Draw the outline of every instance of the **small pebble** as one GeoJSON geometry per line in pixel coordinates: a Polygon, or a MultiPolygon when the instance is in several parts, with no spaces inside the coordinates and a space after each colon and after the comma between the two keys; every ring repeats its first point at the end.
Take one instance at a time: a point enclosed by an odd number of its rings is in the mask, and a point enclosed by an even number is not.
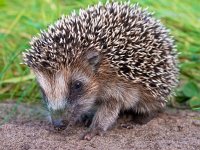
{"type": "Polygon", "coordinates": [[[195,126],[200,127],[200,120],[195,120],[191,123],[195,126]]]}

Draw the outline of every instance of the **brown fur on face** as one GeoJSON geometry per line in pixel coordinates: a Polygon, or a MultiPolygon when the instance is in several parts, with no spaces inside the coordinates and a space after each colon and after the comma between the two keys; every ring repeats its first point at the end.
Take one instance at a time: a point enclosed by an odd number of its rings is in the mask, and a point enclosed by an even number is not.
{"type": "Polygon", "coordinates": [[[82,114],[90,109],[94,104],[97,96],[98,88],[99,83],[98,85],[95,75],[87,62],[84,63],[82,62],[86,60],[79,60],[78,58],[78,60],[66,68],[64,67],[60,70],[56,72],[51,72],[44,70],[34,70],[34,72],[42,90],[44,94],[44,99],[46,99],[46,103],[49,110],[52,111],[66,110],[72,114],[76,114],[77,115],[72,118],[77,118],[82,114]],[[74,81],[75,82],[80,80],[82,84],[83,82],[83,91],[80,93],[75,94],[71,91],[71,87],[74,81]],[[74,113],[75,109],[77,111],[74,113]]]}

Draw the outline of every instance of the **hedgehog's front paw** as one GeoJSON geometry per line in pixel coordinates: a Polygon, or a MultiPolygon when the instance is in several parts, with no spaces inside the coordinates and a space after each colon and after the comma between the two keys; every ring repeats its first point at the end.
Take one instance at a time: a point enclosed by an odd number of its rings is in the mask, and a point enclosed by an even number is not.
{"type": "Polygon", "coordinates": [[[88,131],[81,136],[82,141],[83,140],[87,140],[90,141],[93,137],[97,135],[102,136],[106,133],[102,130],[100,129],[92,129],[88,131]]]}

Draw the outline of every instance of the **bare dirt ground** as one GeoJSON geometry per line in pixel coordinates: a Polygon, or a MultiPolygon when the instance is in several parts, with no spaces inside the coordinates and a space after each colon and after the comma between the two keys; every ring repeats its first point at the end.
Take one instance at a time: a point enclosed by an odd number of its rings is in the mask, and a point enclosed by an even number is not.
{"type": "Polygon", "coordinates": [[[16,104],[6,103],[0,105],[0,123],[5,122],[0,128],[0,150],[19,150],[27,150],[31,149],[46,150],[56,149],[63,150],[61,149],[69,150],[95,150],[93,149],[105,150],[109,149],[116,150],[120,149],[127,150],[133,149],[144,150],[142,149],[149,150],[147,149],[158,150],[162,149],[165,150],[174,150],[178,149],[185,150],[200,150],[200,113],[187,110],[177,110],[168,108],[164,113],[160,113],[157,117],[153,119],[146,124],[140,125],[135,124],[132,129],[125,129],[120,126],[120,122],[123,123],[126,121],[124,119],[120,119],[113,129],[107,132],[105,136],[101,137],[99,136],[95,137],[90,141],[79,140],[80,135],[88,128],[84,127],[74,127],[73,131],[69,133],[64,131],[60,132],[55,132],[50,125],[41,114],[41,110],[36,107],[32,107],[24,105],[20,105],[15,108],[16,104]],[[5,116],[8,120],[5,120],[5,116]]]}

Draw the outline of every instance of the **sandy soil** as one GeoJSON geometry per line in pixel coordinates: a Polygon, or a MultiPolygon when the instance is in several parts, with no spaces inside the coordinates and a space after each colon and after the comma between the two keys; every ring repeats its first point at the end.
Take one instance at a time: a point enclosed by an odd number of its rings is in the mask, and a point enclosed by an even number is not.
{"type": "Polygon", "coordinates": [[[134,125],[132,129],[125,129],[120,126],[120,122],[122,123],[127,122],[123,119],[120,119],[113,129],[107,132],[105,136],[102,137],[98,136],[94,138],[90,141],[79,140],[80,135],[88,128],[84,127],[74,127],[74,130],[71,132],[55,132],[47,121],[45,121],[44,116],[41,115],[42,111],[37,107],[33,107],[21,105],[15,108],[16,104],[11,104],[8,103],[4,104],[0,104],[0,123],[2,123],[6,115],[6,118],[10,117],[12,119],[6,121],[0,128],[0,150],[9,150],[13,149],[17,150],[19,149],[23,150],[36,149],[42,150],[57,149],[61,150],[62,149],[68,150],[69,149],[79,150],[108,149],[118,150],[119,149],[127,150],[131,149],[146,150],[150,149],[155,150],[174,150],[178,149],[185,150],[200,150],[200,113],[187,110],[183,110],[167,109],[164,113],[160,113],[157,117],[153,119],[146,124],[142,125],[134,125]]]}

